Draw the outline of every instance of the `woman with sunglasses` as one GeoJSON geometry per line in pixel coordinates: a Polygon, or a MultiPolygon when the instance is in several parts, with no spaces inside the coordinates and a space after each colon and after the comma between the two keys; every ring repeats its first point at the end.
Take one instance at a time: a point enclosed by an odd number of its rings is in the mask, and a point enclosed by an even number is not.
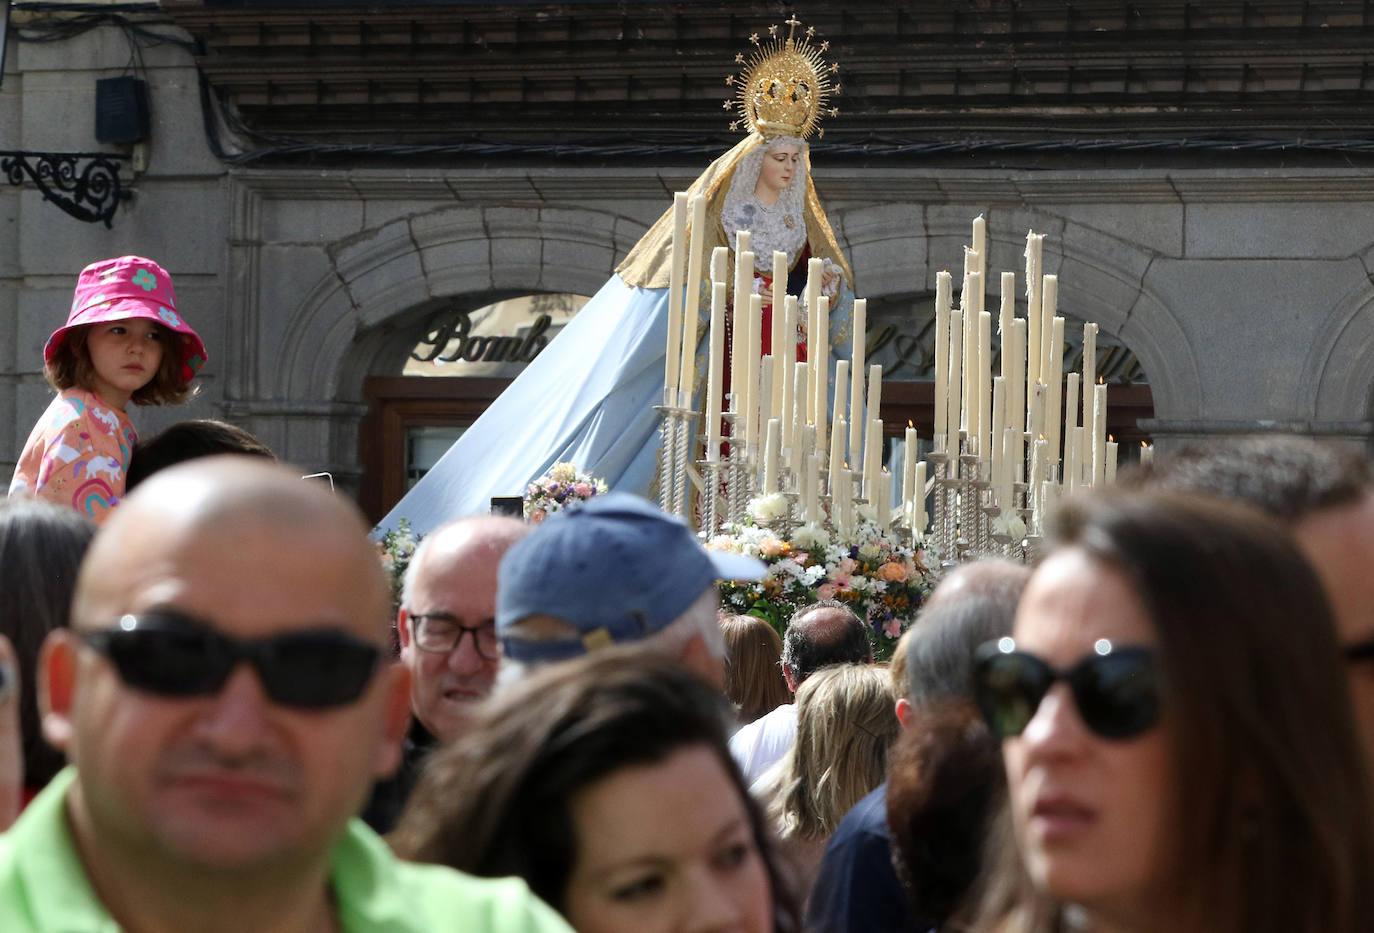
{"type": "Polygon", "coordinates": [[[975,672],[975,692],[988,724],[1003,740],[1013,844],[1003,845],[987,885],[978,929],[1010,933],[1070,930],[1194,933],[1355,933],[1368,930],[1374,914],[1374,817],[1327,602],[1314,573],[1279,527],[1256,514],[1216,502],[1160,494],[1069,502],[1058,515],[1054,549],[1037,570],[1020,604],[1013,636],[984,647],[975,672]]]}
{"type": "Polygon", "coordinates": [[[731,930],[740,933],[790,933],[800,928],[798,909],[771,853],[763,819],[728,751],[727,736],[735,717],[723,695],[675,662],[637,648],[618,648],[548,667],[500,690],[461,740],[433,754],[391,840],[401,857],[447,865],[480,877],[519,876],[582,933],[674,933],[691,930],[731,930]]]}

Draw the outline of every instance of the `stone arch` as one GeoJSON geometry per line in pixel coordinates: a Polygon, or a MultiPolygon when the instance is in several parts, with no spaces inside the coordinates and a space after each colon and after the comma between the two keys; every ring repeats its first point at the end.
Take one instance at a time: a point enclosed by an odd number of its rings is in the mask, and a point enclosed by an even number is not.
{"type": "MultiPolygon", "coordinates": [[[[896,204],[846,210],[835,217],[838,236],[851,257],[860,294],[872,297],[915,291],[934,291],[937,271],[948,269],[958,274],[972,218],[981,211],[987,216],[990,242],[989,270],[1016,270],[1018,293],[1023,289],[1024,235],[1008,235],[1009,230],[1046,232],[1045,271],[1060,275],[1060,305],[1082,313],[1135,352],[1149,376],[1157,418],[1189,418],[1198,416],[1201,384],[1197,360],[1176,313],[1147,284],[1154,251],[1060,216],[1017,207],[983,209],[969,206],[896,204]]],[[[989,310],[996,311],[999,285],[989,282],[989,310]]]]}
{"type": "Polygon", "coordinates": [[[1374,418],[1374,288],[1367,274],[1360,285],[1348,291],[1330,312],[1315,336],[1302,367],[1302,413],[1315,421],[1362,421],[1374,418]]]}
{"type": "Polygon", "coordinates": [[[281,353],[279,396],[291,400],[357,401],[364,377],[372,373],[396,371],[413,343],[414,328],[438,302],[464,298],[476,306],[517,293],[560,290],[594,295],[612,274],[616,262],[645,228],[612,213],[591,210],[529,207],[477,208],[452,207],[396,220],[331,246],[332,271],[318,280],[290,318],[281,353]]]}

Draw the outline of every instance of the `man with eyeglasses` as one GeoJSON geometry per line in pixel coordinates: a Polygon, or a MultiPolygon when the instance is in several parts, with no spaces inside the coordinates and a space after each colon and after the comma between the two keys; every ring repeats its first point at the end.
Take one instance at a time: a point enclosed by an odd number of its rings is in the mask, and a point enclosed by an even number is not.
{"type": "Polygon", "coordinates": [[[40,659],[44,732],[72,761],[0,840],[0,928],[9,933],[104,930],[287,933],[459,930],[566,930],[566,926],[519,882],[474,880],[446,869],[402,863],[354,816],[373,781],[395,769],[409,716],[409,671],[387,661],[389,593],[357,509],[288,470],[239,458],[212,458],[166,470],[121,503],[92,545],[78,579],[70,630],[53,632],[40,659]]]}
{"type": "Polygon", "coordinates": [[[1282,436],[1246,440],[1219,446],[1187,448],[1135,476],[1131,483],[1147,488],[1208,494],[1249,504],[1291,527],[1299,546],[1311,562],[1327,593],[1344,650],[1354,709],[1370,769],[1374,773],[1374,478],[1367,457],[1306,439],[1282,436]]]}
{"type": "Polygon", "coordinates": [[[477,704],[489,694],[497,676],[501,657],[495,622],[497,569],[504,553],[527,533],[530,527],[511,517],[485,516],[457,520],[423,538],[406,571],[397,623],[402,662],[411,672],[410,706],[414,719],[404,746],[401,766],[395,775],[377,786],[363,816],[366,822],[381,834],[392,830],[418,778],[422,761],[437,743],[449,743],[461,735],[477,704]]]}

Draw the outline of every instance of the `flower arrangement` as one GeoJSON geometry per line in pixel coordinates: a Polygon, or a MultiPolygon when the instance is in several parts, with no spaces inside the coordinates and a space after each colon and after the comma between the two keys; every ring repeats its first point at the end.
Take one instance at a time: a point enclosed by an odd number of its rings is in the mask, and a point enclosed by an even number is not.
{"type": "Polygon", "coordinates": [[[403,518],[397,522],[397,527],[384,533],[378,545],[379,556],[391,585],[393,609],[400,607],[403,583],[406,570],[423,536],[414,533],[407,519],[403,518]]]}
{"type": "Polygon", "coordinates": [[[608,491],[606,482],[580,470],[572,462],[558,462],[543,476],[530,483],[524,497],[524,515],[527,521],[536,524],[543,521],[548,515],[571,507],[608,491]]]}
{"type": "Polygon", "coordinates": [[[759,615],[781,632],[794,610],[822,598],[845,602],[868,623],[877,659],[887,659],[935,583],[927,564],[926,552],[905,545],[866,516],[849,539],[838,541],[830,530],[814,524],[801,525],[785,537],[761,525],[774,511],[762,498],[748,504],[749,521],[741,525],[725,525],[725,532],[711,539],[706,547],[745,554],[762,560],[769,568],[765,580],[754,582],[721,582],[720,589],[722,606],[738,613],[759,615]]]}

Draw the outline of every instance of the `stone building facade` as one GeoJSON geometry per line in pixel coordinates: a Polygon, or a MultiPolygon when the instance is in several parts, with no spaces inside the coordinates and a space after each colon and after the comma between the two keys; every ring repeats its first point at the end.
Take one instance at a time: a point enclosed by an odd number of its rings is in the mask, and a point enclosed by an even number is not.
{"type": "MultiPolygon", "coordinates": [[[[372,157],[377,103],[301,101],[308,77],[346,97],[356,72],[368,72],[365,35],[351,53],[307,54],[316,39],[283,25],[274,46],[269,15],[254,4],[181,2],[113,6],[120,17],[194,45],[145,43],[138,55],[152,98],[152,133],[123,169],[132,194],[107,227],[67,217],[29,183],[0,187],[0,477],[6,477],[50,394],[41,376],[42,341],[64,319],[75,272],[95,258],[137,252],[155,257],[174,274],[182,307],[211,350],[200,397],[186,408],[134,412],[144,433],[189,416],[220,417],[240,423],[306,471],[329,470],[377,511],[387,504],[366,474],[391,453],[374,449],[368,380],[397,378],[440,307],[477,308],[510,295],[549,292],[592,295],[671,198],[730,140],[721,130],[720,93],[692,76],[725,73],[752,14],[764,25],[782,18],[773,3],[711,19],[673,107],[624,111],[636,130],[655,140],[685,112],[709,131],[646,155],[607,149],[606,139],[588,140],[582,159],[539,148],[559,131],[508,107],[510,155],[434,147],[442,121],[420,101],[402,102],[416,154],[372,157]],[[339,148],[240,160],[211,151],[216,144],[239,151],[294,125],[339,148]],[[230,54],[256,16],[259,58],[246,64],[230,54]]],[[[1328,27],[1265,74],[1252,106],[1241,91],[1203,88],[1197,105],[1140,107],[1097,100],[1125,56],[1109,49],[1078,67],[1099,69],[1056,132],[1034,134],[1056,111],[1002,100],[1003,129],[972,105],[966,131],[957,130],[958,62],[930,66],[946,95],[908,80],[911,108],[935,100],[918,118],[899,108],[905,77],[893,77],[900,51],[869,57],[865,29],[841,18],[822,24],[853,55],[857,103],[812,150],[817,185],[855,270],[858,290],[888,314],[920,322],[940,269],[958,268],[972,217],[988,217],[992,270],[1020,270],[1026,230],[1045,232],[1047,271],[1060,274],[1060,308],[1072,318],[1094,320],[1139,363],[1135,378],[1148,383],[1139,431],[1166,445],[1185,439],[1289,429],[1368,447],[1374,437],[1374,171],[1358,140],[1374,136],[1373,53],[1341,44],[1337,31],[1362,28],[1329,3],[1328,27]],[[1317,138],[1282,113],[1318,113],[1285,80],[1337,108],[1313,118],[1348,141],[1285,149],[1253,141],[1317,138]],[[1045,137],[1117,140],[1117,148],[1032,147],[1045,137]],[[1273,110],[1267,96],[1288,97],[1288,111],[1273,110]],[[886,127],[907,146],[883,148],[886,127]],[[1215,148],[1193,148],[1205,136],[1219,137],[1215,148]]],[[[130,34],[113,19],[59,41],[37,42],[39,14],[18,11],[11,26],[0,98],[0,151],[93,151],[94,80],[128,71],[130,34]]],[[[496,4],[410,4],[412,30],[434,15],[447,30],[468,29],[496,4]]],[[[584,49],[570,32],[566,71],[603,76],[615,50],[584,49]]],[[[954,36],[1001,3],[935,3],[975,19],[950,19],[954,36]]],[[[612,4],[561,4],[555,18],[574,24],[612,4]]],[[[1165,80],[1170,64],[1155,51],[1156,71],[1125,78],[1124,89],[1165,80]]],[[[592,103],[569,102],[571,126],[599,119],[592,103]]],[[[966,69],[974,96],[995,84],[997,74],[966,69]]],[[[490,118],[474,108],[474,134],[491,140],[490,118]]],[[[326,9],[319,29],[339,28],[338,9],[326,9]]],[[[459,64],[477,45],[458,44],[448,55],[459,64]]]]}

